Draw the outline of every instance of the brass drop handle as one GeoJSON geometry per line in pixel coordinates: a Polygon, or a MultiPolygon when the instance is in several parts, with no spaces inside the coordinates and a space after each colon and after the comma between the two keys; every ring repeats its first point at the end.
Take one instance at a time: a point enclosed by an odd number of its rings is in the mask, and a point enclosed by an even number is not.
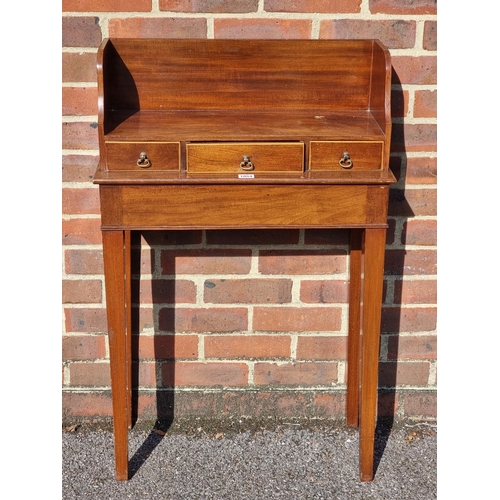
{"type": "Polygon", "coordinates": [[[250,159],[250,156],[246,155],[243,156],[243,160],[240,164],[240,168],[243,170],[248,171],[254,170],[254,166],[250,159]]]}
{"type": "Polygon", "coordinates": [[[141,167],[142,168],[147,168],[151,166],[151,163],[147,156],[147,153],[145,152],[141,152],[137,161],[137,166],[141,167]]]}
{"type": "Polygon", "coordinates": [[[339,161],[340,166],[345,169],[348,169],[352,167],[352,161],[350,157],[349,152],[345,151],[345,153],[344,151],[341,158],[339,161]]]}

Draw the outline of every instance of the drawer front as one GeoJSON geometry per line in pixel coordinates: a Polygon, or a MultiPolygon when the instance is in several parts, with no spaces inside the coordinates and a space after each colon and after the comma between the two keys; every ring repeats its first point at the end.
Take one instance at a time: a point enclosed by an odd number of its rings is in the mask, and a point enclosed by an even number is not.
{"type": "Polygon", "coordinates": [[[107,164],[109,170],[139,171],[142,170],[179,170],[180,166],[180,144],[176,142],[106,142],[107,164]]]}
{"type": "Polygon", "coordinates": [[[349,141],[311,141],[310,146],[310,151],[309,170],[321,170],[376,170],[381,169],[382,164],[383,146],[383,142],[349,141]]]}
{"type": "Polygon", "coordinates": [[[304,144],[300,142],[294,143],[189,143],[186,147],[186,153],[187,171],[191,173],[235,173],[239,174],[265,172],[301,172],[304,168],[304,144]]]}

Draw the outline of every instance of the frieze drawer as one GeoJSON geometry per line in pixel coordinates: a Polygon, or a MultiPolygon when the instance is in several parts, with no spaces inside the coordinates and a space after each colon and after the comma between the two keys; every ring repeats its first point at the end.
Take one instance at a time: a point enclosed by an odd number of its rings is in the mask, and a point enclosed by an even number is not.
{"type": "Polygon", "coordinates": [[[317,171],[338,170],[377,170],[382,168],[383,142],[357,141],[311,141],[310,146],[310,154],[309,169],[317,171]]]}
{"type": "Polygon", "coordinates": [[[178,171],[180,167],[180,144],[177,142],[106,142],[107,166],[109,170],[135,171],[146,170],[178,171]]]}

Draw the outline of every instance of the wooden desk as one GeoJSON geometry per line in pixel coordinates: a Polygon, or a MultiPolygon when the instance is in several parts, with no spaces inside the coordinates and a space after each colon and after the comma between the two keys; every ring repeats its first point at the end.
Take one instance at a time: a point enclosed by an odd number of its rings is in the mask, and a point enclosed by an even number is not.
{"type": "Polygon", "coordinates": [[[307,228],[351,228],[347,400],[347,425],[360,427],[360,480],[372,481],[383,271],[389,185],[396,180],[388,168],[391,136],[390,99],[391,66],[387,50],[376,40],[339,41],[189,40],[116,39],[104,40],[98,52],[98,71],[100,164],[94,178],[100,190],[104,263],[114,422],[116,479],[128,480],[128,429],[131,425],[131,365],[130,230],[155,230],[307,228]]]}

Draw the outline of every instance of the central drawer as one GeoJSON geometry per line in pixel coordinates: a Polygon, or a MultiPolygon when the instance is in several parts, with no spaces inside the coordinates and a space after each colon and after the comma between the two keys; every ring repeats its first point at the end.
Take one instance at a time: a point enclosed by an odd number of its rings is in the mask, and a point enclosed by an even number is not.
{"type": "Polygon", "coordinates": [[[247,172],[301,172],[304,168],[304,143],[300,142],[267,143],[240,142],[236,143],[187,143],[186,148],[186,157],[187,171],[191,173],[236,173],[241,174],[247,172]]]}

